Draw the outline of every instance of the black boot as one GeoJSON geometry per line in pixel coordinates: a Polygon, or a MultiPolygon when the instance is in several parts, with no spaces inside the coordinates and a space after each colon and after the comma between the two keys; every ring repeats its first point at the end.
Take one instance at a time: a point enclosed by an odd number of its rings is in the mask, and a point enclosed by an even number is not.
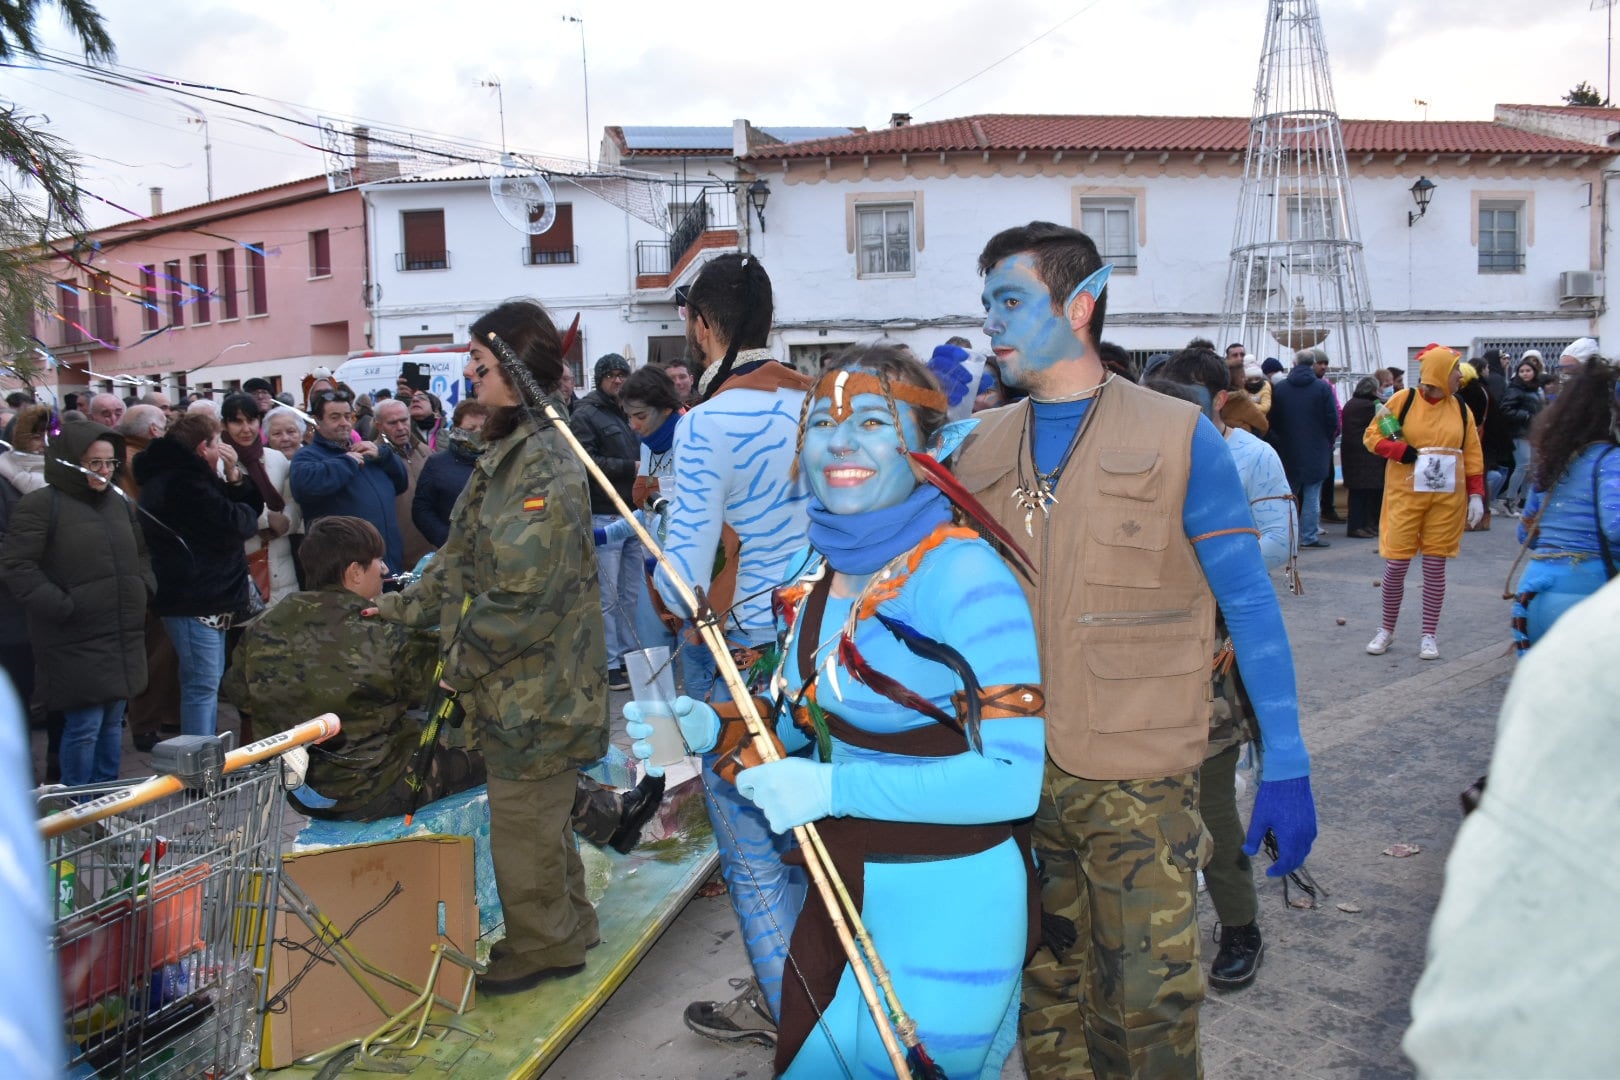
{"type": "Polygon", "coordinates": [[[1263,955],[1263,940],[1257,924],[1252,923],[1237,927],[1223,926],[1220,931],[1219,948],[1210,970],[1209,981],[1213,987],[1223,990],[1242,989],[1254,980],[1263,955]]]}
{"type": "Polygon", "coordinates": [[[608,841],[608,845],[622,854],[627,854],[639,843],[642,828],[658,810],[665,788],[665,779],[662,774],[655,776],[649,774],[633,789],[623,794],[620,825],[608,841]]]}

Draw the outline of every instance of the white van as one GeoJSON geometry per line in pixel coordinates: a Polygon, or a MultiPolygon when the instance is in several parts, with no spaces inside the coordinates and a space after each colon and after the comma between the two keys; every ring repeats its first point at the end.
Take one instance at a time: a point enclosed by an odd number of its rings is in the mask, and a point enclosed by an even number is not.
{"type": "Polygon", "coordinates": [[[358,394],[374,395],[380,388],[396,393],[398,380],[405,365],[419,365],[419,372],[428,376],[430,392],[441,398],[447,417],[467,394],[463,371],[468,358],[468,345],[426,345],[407,353],[357,352],[335,370],[334,377],[358,394]]]}

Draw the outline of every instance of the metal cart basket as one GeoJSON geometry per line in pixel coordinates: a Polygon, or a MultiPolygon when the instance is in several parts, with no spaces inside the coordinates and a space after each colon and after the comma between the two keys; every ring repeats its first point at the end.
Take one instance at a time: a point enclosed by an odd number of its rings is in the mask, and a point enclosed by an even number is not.
{"type": "MultiPolygon", "coordinates": [[[[258,1062],[259,1024],[266,992],[265,968],[279,873],[284,805],[278,755],[305,740],[286,732],[229,754],[210,740],[191,740],[191,748],[201,747],[203,764],[184,776],[162,776],[130,786],[105,785],[48,792],[41,796],[42,810],[62,809],[41,821],[55,890],[56,948],[62,982],[68,1077],[170,1078],[243,1076],[258,1062]]],[[[295,730],[321,724],[324,738],[338,727],[322,718],[295,730]]]]}

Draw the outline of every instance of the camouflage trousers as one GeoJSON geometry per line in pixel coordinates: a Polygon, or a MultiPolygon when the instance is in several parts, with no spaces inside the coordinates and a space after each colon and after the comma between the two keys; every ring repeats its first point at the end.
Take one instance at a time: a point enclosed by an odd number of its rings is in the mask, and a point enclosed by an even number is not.
{"type": "Polygon", "coordinates": [[[1207,987],[1200,962],[1196,902],[1196,871],[1209,854],[1211,843],[1198,812],[1198,773],[1192,772],[1157,780],[1093,781],[1071,776],[1048,759],[1032,838],[1040,869],[1044,921],[1067,920],[1075,931],[1072,945],[1050,933],[1024,973],[1021,1030],[1026,1066],[1031,1080],[1070,1078],[1177,1080],[1202,1076],[1198,1042],[1198,1012],[1207,987]]]}

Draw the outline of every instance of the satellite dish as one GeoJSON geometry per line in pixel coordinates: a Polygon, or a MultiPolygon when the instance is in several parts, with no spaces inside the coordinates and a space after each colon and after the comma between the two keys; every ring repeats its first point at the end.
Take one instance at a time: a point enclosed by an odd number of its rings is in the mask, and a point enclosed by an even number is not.
{"type": "Polygon", "coordinates": [[[503,219],[515,230],[532,235],[542,234],[550,229],[556,218],[556,203],[552,188],[543,175],[538,172],[524,175],[513,175],[511,171],[518,165],[514,158],[509,157],[503,161],[503,171],[490,178],[491,199],[503,219]]]}

